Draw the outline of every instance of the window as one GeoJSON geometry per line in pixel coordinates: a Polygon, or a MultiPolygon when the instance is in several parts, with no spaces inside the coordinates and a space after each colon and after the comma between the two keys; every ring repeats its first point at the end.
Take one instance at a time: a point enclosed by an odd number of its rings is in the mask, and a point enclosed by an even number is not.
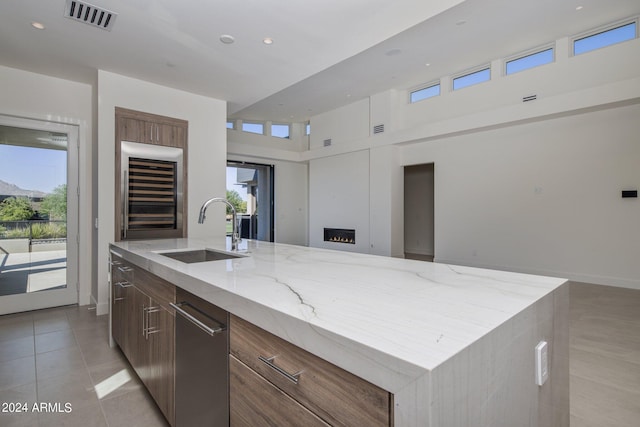
{"type": "Polygon", "coordinates": [[[262,123],[250,122],[243,122],[242,125],[242,131],[247,132],[259,134],[264,134],[264,124],[262,123]]]}
{"type": "Polygon", "coordinates": [[[289,138],[290,136],[290,126],[287,124],[272,124],[271,127],[271,135],[274,137],[285,138],[289,138]]]}
{"type": "Polygon", "coordinates": [[[425,99],[440,95],[440,83],[432,85],[425,88],[420,89],[410,92],[410,103],[414,103],[425,99]]]}
{"type": "Polygon", "coordinates": [[[544,50],[514,59],[506,61],[506,75],[508,75],[522,71],[531,68],[550,63],[554,61],[554,51],[553,47],[548,49],[544,50]]]}
{"type": "Polygon", "coordinates": [[[636,30],[637,24],[635,21],[630,23],[603,31],[574,40],[573,45],[574,50],[572,54],[577,55],[614,44],[624,41],[636,38],[636,30]]]}
{"type": "Polygon", "coordinates": [[[310,123],[307,123],[305,127],[305,134],[306,136],[310,135],[311,129],[310,123]]]}
{"type": "Polygon", "coordinates": [[[226,124],[226,128],[229,129],[233,129],[235,128],[235,124],[234,121],[227,121],[226,124]]]}
{"type": "Polygon", "coordinates": [[[490,80],[491,77],[490,68],[486,68],[481,70],[473,72],[457,77],[453,79],[453,90],[457,90],[460,89],[490,80]]]}

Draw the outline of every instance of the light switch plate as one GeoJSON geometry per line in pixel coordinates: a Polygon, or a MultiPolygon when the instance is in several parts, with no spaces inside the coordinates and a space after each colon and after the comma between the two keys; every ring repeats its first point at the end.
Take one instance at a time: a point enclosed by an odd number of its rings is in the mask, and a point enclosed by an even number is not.
{"type": "Polygon", "coordinates": [[[535,348],[535,379],[536,385],[541,386],[545,383],[548,378],[549,374],[548,361],[548,343],[544,341],[539,342],[535,348]]]}

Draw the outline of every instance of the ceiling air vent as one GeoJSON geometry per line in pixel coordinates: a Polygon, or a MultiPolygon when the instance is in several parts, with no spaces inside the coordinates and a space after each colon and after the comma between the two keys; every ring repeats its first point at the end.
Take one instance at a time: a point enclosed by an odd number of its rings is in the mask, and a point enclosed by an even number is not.
{"type": "Polygon", "coordinates": [[[331,146],[332,142],[332,140],[330,139],[325,139],[323,142],[323,146],[326,147],[331,146]]]}
{"type": "Polygon", "coordinates": [[[534,95],[524,96],[522,99],[523,102],[527,102],[536,100],[537,99],[537,95],[533,94],[534,95]]]}
{"type": "Polygon", "coordinates": [[[113,12],[95,6],[84,2],[73,0],[67,0],[65,7],[65,17],[97,27],[106,30],[111,31],[115,21],[117,14],[113,12]]]}
{"type": "Polygon", "coordinates": [[[383,133],[384,131],[384,124],[378,124],[380,125],[375,125],[373,128],[373,133],[376,134],[383,133]]]}

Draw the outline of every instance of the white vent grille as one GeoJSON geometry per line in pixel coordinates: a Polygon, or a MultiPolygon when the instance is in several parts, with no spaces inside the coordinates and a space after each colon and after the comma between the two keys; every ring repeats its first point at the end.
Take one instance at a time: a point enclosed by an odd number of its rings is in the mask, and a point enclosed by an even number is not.
{"type": "Polygon", "coordinates": [[[373,133],[376,134],[383,133],[384,131],[384,124],[378,124],[380,125],[375,125],[373,128],[373,133]]]}
{"type": "Polygon", "coordinates": [[[332,140],[330,139],[325,139],[323,142],[324,147],[326,147],[331,146],[332,142],[332,140]]]}
{"type": "Polygon", "coordinates": [[[64,16],[71,19],[96,27],[109,31],[111,31],[115,21],[117,14],[113,12],[95,6],[84,2],[73,0],[67,0],[66,2],[64,16]]]}
{"type": "Polygon", "coordinates": [[[537,99],[537,95],[533,94],[533,95],[524,96],[522,99],[523,102],[528,102],[533,101],[537,99]]]}

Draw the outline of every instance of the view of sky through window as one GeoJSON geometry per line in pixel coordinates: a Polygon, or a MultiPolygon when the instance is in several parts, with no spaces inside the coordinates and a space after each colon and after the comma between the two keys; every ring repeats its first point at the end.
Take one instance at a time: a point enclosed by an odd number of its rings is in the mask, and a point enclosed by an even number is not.
{"type": "Polygon", "coordinates": [[[290,126],[287,124],[272,124],[271,129],[271,135],[275,137],[284,138],[289,138],[290,136],[290,126]]]}
{"type": "Polygon", "coordinates": [[[254,133],[259,134],[264,134],[264,125],[261,123],[242,122],[242,130],[246,132],[254,133]]]}
{"type": "Polygon", "coordinates": [[[545,50],[522,57],[506,62],[506,74],[508,75],[541,65],[550,63],[554,61],[554,56],[553,47],[545,50]]]}
{"type": "Polygon", "coordinates": [[[0,180],[10,184],[14,184],[22,189],[50,193],[58,186],[66,183],[67,165],[67,154],[66,150],[47,149],[21,146],[0,144],[0,180]]]}
{"type": "Polygon", "coordinates": [[[490,68],[486,68],[475,72],[458,77],[453,79],[453,90],[457,90],[460,89],[490,80],[491,78],[490,68]]]}
{"type": "Polygon", "coordinates": [[[440,95],[440,84],[436,84],[431,86],[411,92],[410,102],[413,103],[432,97],[440,95]]]}
{"type": "Polygon", "coordinates": [[[628,24],[615,28],[592,35],[579,39],[574,41],[574,55],[580,54],[624,41],[634,39],[636,36],[636,21],[628,24]]]}

